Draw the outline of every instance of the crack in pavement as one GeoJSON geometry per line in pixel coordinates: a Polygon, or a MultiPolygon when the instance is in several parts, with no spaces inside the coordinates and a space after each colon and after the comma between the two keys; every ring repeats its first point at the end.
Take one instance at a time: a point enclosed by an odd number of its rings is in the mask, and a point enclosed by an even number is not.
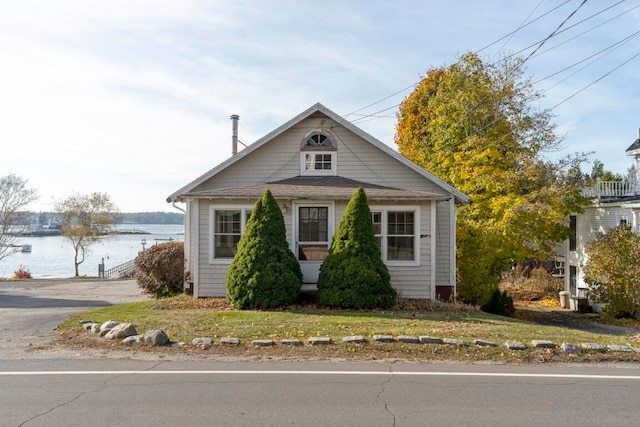
{"type": "Polygon", "coordinates": [[[393,420],[392,427],[396,427],[396,415],[390,410],[388,401],[382,397],[383,393],[386,391],[386,387],[394,378],[393,372],[390,366],[388,371],[392,374],[380,385],[380,390],[376,396],[376,398],[382,400],[384,403],[384,407],[385,411],[391,415],[393,420]]]}

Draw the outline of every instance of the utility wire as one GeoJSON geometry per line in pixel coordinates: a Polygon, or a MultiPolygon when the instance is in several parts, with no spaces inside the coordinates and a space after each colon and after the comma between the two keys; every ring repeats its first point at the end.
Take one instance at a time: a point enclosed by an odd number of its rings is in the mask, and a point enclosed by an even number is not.
{"type": "MultiPolygon", "coordinates": [[[[637,5],[628,10],[617,15],[607,20],[572,37],[543,51],[533,56],[532,58],[536,57],[548,52],[569,42],[574,40],[579,37],[584,35],[616,19],[640,7],[640,5],[637,5]]],[[[576,25],[573,25],[558,33],[559,34],[576,25]]],[[[512,54],[508,56],[510,57],[516,54],[512,54]]],[[[523,49],[526,50],[527,48],[523,49]]]]}
{"type": "Polygon", "coordinates": [[[615,51],[626,43],[621,44],[610,50],[606,53],[598,58],[595,59],[589,63],[562,79],[557,82],[543,91],[545,93],[577,74],[594,63],[604,58],[615,51]]]}
{"type": "Polygon", "coordinates": [[[617,46],[624,44],[632,39],[636,37],[640,34],[640,30],[639,30],[623,39],[595,53],[581,60],[558,71],[537,80],[531,84],[536,84],[557,75],[574,67],[597,56],[606,51],[613,49],[617,46]]]}
{"type": "Polygon", "coordinates": [[[640,51],[616,67],[594,81],[588,85],[577,91],[549,109],[552,110],[556,108],[574,97],[585,90],[614,72],[634,59],[640,55],[640,51]]]}
{"type": "MultiPolygon", "coordinates": [[[[512,31],[504,36],[493,42],[474,52],[476,54],[480,53],[488,48],[505,39],[511,37],[519,31],[537,21],[541,19],[547,15],[555,11],[564,5],[570,2],[572,0],[566,0],[566,1],[544,13],[526,24],[520,25],[516,30],[512,31]]],[[[356,110],[347,114],[341,117],[346,118],[349,116],[386,100],[416,86],[419,82],[410,85],[396,92],[381,99],[356,110]]],[[[533,10],[535,11],[539,6],[539,5],[533,10]]],[[[395,105],[398,106],[399,104],[395,105]]]]}
{"type": "MultiPolygon", "coordinates": [[[[602,10],[562,30],[557,32],[556,35],[561,34],[597,16],[618,5],[622,3],[627,0],[622,0],[617,3],[602,10]]],[[[588,30],[582,33],[575,37],[577,37],[586,33],[627,13],[639,7],[640,6],[636,6],[588,30]]],[[[541,41],[538,41],[521,49],[518,51],[508,55],[507,58],[515,56],[537,45],[541,41]]],[[[552,50],[551,48],[546,51],[552,50]]],[[[558,45],[557,46],[561,45],[562,43],[558,45]]]]}

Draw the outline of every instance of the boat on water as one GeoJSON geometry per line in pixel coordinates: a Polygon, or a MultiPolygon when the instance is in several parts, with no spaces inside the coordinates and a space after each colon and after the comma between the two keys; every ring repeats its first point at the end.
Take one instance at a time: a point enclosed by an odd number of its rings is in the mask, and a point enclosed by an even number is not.
{"type": "Polygon", "coordinates": [[[21,252],[24,253],[31,253],[32,251],[32,245],[30,244],[23,244],[25,245],[21,245],[21,252]]]}

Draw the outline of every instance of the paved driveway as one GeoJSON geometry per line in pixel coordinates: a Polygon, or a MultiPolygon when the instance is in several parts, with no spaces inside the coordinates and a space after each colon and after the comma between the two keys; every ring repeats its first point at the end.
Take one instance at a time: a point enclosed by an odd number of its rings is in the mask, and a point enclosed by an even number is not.
{"type": "Polygon", "coordinates": [[[55,328],[69,316],[78,312],[122,303],[147,300],[134,280],[57,279],[53,280],[38,280],[7,282],[0,282],[0,359],[47,357],[42,350],[42,346],[57,338],[55,328]]]}

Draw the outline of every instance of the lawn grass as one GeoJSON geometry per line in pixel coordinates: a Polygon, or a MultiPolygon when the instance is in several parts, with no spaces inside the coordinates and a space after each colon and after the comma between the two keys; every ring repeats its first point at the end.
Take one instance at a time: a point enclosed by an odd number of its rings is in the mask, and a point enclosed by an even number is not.
{"type": "MultiPolygon", "coordinates": [[[[637,353],[584,353],[578,356],[564,354],[560,349],[531,349],[531,340],[550,340],[559,345],[564,342],[574,343],[595,342],[603,345],[616,344],[635,347],[640,345],[639,337],[603,335],[565,328],[541,325],[517,319],[492,315],[471,309],[463,309],[458,305],[438,304],[421,309],[370,311],[327,310],[313,306],[299,306],[274,311],[234,310],[224,306],[212,307],[194,305],[193,299],[180,296],[164,300],[133,303],[103,308],[75,315],[59,326],[59,330],[65,337],[74,337],[73,345],[106,345],[104,341],[82,329],[78,321],[85,319],[98,323],[110,320],[133,323],[140,333],[153,329],[162,329],[174,341],[189,343],[196,337],[209,337],[216,341],[223,337],[235,337],[240,339],[241,345],[234,348],[216,345],[206,351],[211,354],[307,358],[343,357],[359,359],[388,358],[411,360],[494,361],[498,362],[567,361],[640,360],[637,353]],[[373,335],[403,335],[463,339],[466,346],[411,344],[394,343],[388,344],[372,342],[373,335]],[[328,346],[311,346],[307,344],[308,337],[329,336],[335,344],[328,346]],[[512,351],[503,346],[505,341],[520,341],[530,348],[524,351],[512,351]],[[369,342],[365,344],[344,344],[341,338],[362,334],[369,342]],[[304,345],[295,349],[277,344],[284,338],[299,338],[304,345]],[[267,348],[257,348],[249,344],[255,339],[273,339],[277,345],[267,348]],[[498,347],[478,347],[472,344],[475,338],[494,342],[498,347]]],[[[181,350],[193,351],[189,344],[181,350]]],[[[109,343],[110,346],[125,346],[118,343],[109,343]]]]}

